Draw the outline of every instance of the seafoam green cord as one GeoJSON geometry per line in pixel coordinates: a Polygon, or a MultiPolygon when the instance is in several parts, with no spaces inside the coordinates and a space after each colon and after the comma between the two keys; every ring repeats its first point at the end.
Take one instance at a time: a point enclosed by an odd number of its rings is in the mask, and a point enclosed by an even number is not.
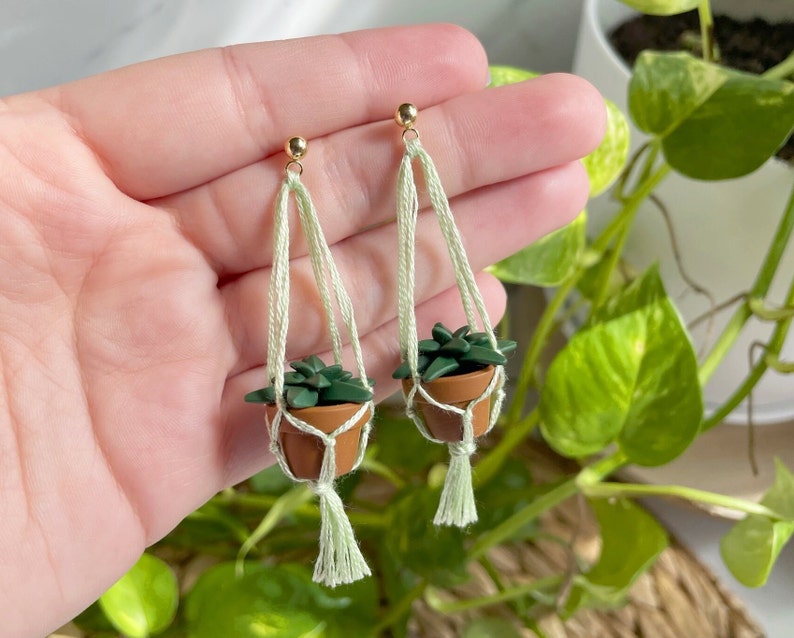
{"type": "Polygon", "coordinates": [[[398,314],[401,354],[410,367],[413,382],[405,397],[408,414],[425,437],[436,442],[442,442],[433,438],[415,404],[417,393],[428,403],[440,409],[460,415],[463,423],[462,441],[448,444],[450,463],[440,501],[434,520],[435,525],[449,525],[464,527],[477,521],[477,511],[473,492],[470,457],[476,450],[473,428],[473,409],[480,401],[491,400],[488,430],[492,428],[501,410],[504,394],[505,373],[503,366],[496,366],[495,374],[484,392],[463,409],[436,401],[422,386],[418,368],[417,334],[414,306],[415,241],[418,210],[418,198],[412,164],[414,159],[418,160],[422,170],[430,199],[449,253],[467,322],[473,328],[480,324],[496,350],[497,342],[485,307],[440,179],[432,160],[420,143],[418,133],[409,125],[403,135],[406,149],[399,169],[397,195],[397,221],[399,241],[398,264],[398,314]]]}
{"type": "Polygon", "coordinates": [[[314,572],[314,581],[333,587],[352,582],[369,575],[370,571],[361,553],[343,504],[334,487],[336,472],[335,438],[354,427],[365,414],[370,415],[362,429],[354,467],[358,467],[363,458],[374,412],[373,401],[365,402],[354,415],[330,434],[326,434],[290,413],[283,398],[287,332],[289,320],[289,228],[288,209],[290,193],[294,193],[300,220],[307,242],[310,259],[330,331],[335,363],[342,364],[342,343],[332,305],[335,300],[343,324],[349,334],[357,371],[365,387],[371,389],[364,368],[363,357],[351,302],[338,273],[309,193],[301,181],[299,172],[288,165],[285,178],[277,197],[274,218],[274,252],[271,284],[269,294],[269,314],[267,375],[272,379],[276,396],[277,411],[270,425],[270,448],[284,472],[294,480],[299,481],[290,469],[280,445],[279,431],[283,420],[299,430],[319,438],[325,446],[320,475],[317,480],[306,481],[319,500],[321,515],[319,553],[314,572]]]}

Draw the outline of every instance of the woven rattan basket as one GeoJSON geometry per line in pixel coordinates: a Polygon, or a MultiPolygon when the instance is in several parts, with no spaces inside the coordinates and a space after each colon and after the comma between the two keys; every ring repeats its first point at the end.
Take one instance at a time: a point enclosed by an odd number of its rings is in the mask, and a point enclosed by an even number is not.
{"type": "MultiPolygon", "coordinates": [[[[653,568],[635,583],[626,606],[618,610],[604,611],[583,610],[566,623],[551,615],[541,619],[538,625],[549,638],[749,638],[765,635],[748,615],[740,601],[722,586],[711,572],[673,538],[653,568]]],[[[556,541],[539,541],[495,548],[488,555],[506,585],[516,585],[565,571],[571,553],[556,541]]],[[[590,561],[597,558],[599,550],[598,527],[590,510],[573,499],[545,515],[541,522],[542,528],[553,536],[573,539],[574,552],[590,561]]],[[[413,638],[453,638],[460,636],[463,626],[479,613],[470,612],[449,616],[438,613],[421,600],[414,605],[410,629],[413,638]]],[[[534,443],[525,447],[525,454],[531,464],[536,481],[546,482],[570,474],[576,469],[544,446],[534,443]]],[[[473,578],[460,588],[443,592],[444,599],[449,601],[489,595],[498,592],[494,582],[479,564],[473,563],[470,569],[473,578]]],[[[516,619],[508,606],[489,607],[487,613],[511,620],[516,619]]],[[[516,624],[522,636],[535,637],[535,633],[516,624]]]]}
{"type": "MultiPolygon", "coordinates": [[[[737,599],[720,584],[711,572],[673,538],[669,547],[650,571],[635,583],[626,606],[618,610],[602,611],[583,610],[565,624],[554,615],[539,619],[538,625],[548,638],[754,638],[764,635],[737,599]]],[[[488,555],[504,585],[518,585],[567,570],[571,554],[568,548],[553,540],[539,540],[494,548],[488,555]]],[[[572,499],[542,517],[541,524],[548,537],[573,539],[573,551],[588,562],[594,561],[599,553],[598,528],[590,511],[582,502],[572,499]]],[[[504,605],[453,615],[440,614],[420,599],[413,606],[409,629],[410,638],[457,638],[471,618],[482,615],[498,616],[513,622],[521,635],[534,638],[536,633],[522,627],[508,606],[504,605]]],[[[539,482],[550,482],[575,472],[577,467],[536,441],[525,445],[522,452],[532,468],[534,479],[539,482]]],[[[471,563],[471,580],[459,588],[438,593],[446,601],[463,600],[497,593],[496,585],[479,563],[471,563]]],[[[48,638],[85,638],[85,634],[70,624],[48,638]]],[[[181,582],[185,580],[184,570],[179,568],[181,582]]],[[[216,561],[212,558],[205,568],[216,561]]]]}

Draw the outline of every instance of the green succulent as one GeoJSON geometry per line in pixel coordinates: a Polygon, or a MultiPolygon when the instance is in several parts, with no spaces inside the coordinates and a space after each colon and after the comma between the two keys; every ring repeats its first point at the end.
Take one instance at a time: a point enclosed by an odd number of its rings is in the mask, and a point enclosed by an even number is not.
{"type": "MultiPolygon", "coordinates": [[[[513,340],[499,340],[495,349],[488,334],[484,332],[471,333],[467,324],[453,332],[439,321],[432,329],[432,338],[418,341],[418,371],[423,382],[430,382],[443,376],[457,375],[472,372],[490,365],[504,365],[507,361],[505,354],[514,351],[517,345],[513,340]]],[[[392,376],[396,379],[411,378],[411,372],[408,362],[403,362],[394,372],[392,376]]]]}
{"type": "MultiPolygon", "coordinates": [[[[352,373],[343,369],[339,364],[327,365],[315,354],[301,360],[289,363],[293,370],[284,374],[284,399],[290,408],[302,408],[348,403],[365,403],[373,398],[373,392],[366,387],[360,378],[354,378],[352,373]]],[[[274,385],[247,393],[244,401],[254,403],[267,403],[272,404],[276,402],[276,395],[274,385]]],[[[374,385],[374,380],[368,378],[369,386],[374,385]]]]}

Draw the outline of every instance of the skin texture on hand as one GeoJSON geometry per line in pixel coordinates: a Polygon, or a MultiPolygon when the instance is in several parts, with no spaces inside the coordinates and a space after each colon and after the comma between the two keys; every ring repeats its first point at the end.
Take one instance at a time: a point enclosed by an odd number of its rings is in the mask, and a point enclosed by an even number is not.
{"type": "MultiPolygon", "coordinates": [[[[605,115],[600,97],[586,82],[567,75],[549,75],[521,84],[486,90],[487,62],[478,41],[457,26],[429,25],[208,50],[145,63],[55,88],[0,100],[0,614],[7,636],[41,636],[80,612],[128,569],[144,549],[218,491],[271,463],[261,407],[243,403],[244,394],[267,383],[264,372],[273,200],[284,173],[283,141],[296,134],[310,140],[303,180],[312,193],[336,261],[353,300],[368,368],[381,397],[397,389],[389,374],[397,363],[395,187],[402,142],[390,114],[402,101],[417,103],[423,143],[435,160],[476,271],[571,220],[585,204],[588,180],[576,160],[595,148],[602,135],[605,115]]],[[[416,291],[419,331],[427,333],[434,322],[464,323],[453,276],[430,209],[423,200],[419,223],[416,291]]],[[[328,351],[329,341],[303,241],[294,232],[289,358],[328,351]]],[[[496,280],[481,274],[478,281],[494,320],[503,312],[504,292],[496,280]]]]}

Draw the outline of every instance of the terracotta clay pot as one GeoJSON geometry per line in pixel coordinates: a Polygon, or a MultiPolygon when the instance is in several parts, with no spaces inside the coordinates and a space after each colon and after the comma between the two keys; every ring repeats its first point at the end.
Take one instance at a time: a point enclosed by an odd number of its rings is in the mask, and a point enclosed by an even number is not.
{"type": "MultiPolygon", "coordinates": [[[[282,418],[279,434],[280,444],[289,467],[296,478],[315,480],[320,477],[325,446],[322,440],[317,437],[299,430],[292,426],[286,419],[282,418]]],[[[348,420],[361,408],[361,404],[353,403],[345,403],[337,405],[321,406],[289,410],[291,414],[328,435],[348,420]]],[[[361,429],[371,416],[371,410],[367,410],[351,429],[336,437],[336,477],[343,475],[353,470],[358,450],[361,429]]],[[[272,422],[277,410],[276,405],[268,404],[266,410],[268,421],[272,422]]]]}
{"type": "MultiPolygon", "coordinates": [[[[436,401],[463,409],[472,401],[478,398],[488,387],[495,373],[494,365],[466,374],[442,377],[431,382],[422,384],[423,389],[436,401]]],[[[417,410],[421,412],[427,428],[435,439],[447,442],[460,442],[463,437],[463,427],[461,415],[441,409],[429,403],[417,392],[414,396],[414,403],[417,410]]],[[[473,426],[475,438],[485,433],[489,426],[491,402],[488,398],[476,404],[473,410],[473,426]]],[[[403,379],[402,383],[406,396],[410,391],[413,383],[411,379],[403,379]]]]}

